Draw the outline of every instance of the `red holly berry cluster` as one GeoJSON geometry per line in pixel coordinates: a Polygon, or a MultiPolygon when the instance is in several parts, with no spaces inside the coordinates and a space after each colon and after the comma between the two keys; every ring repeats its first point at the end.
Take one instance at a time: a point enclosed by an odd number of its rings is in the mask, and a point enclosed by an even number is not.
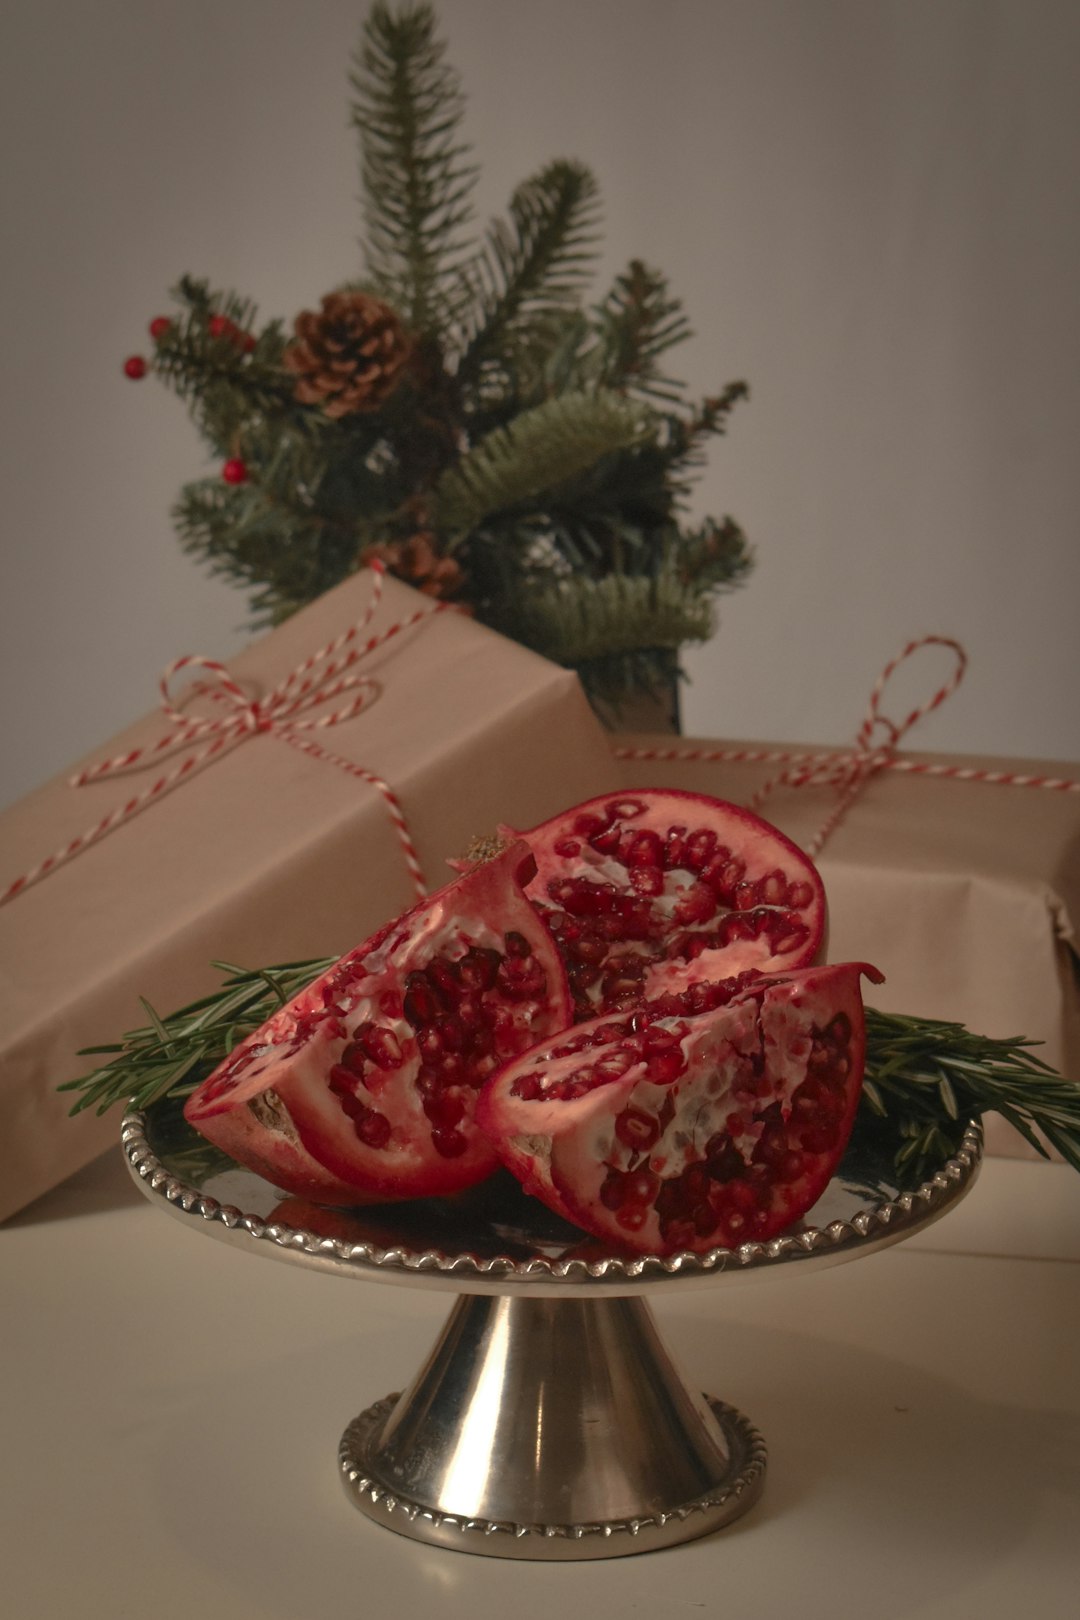
{"type": "MultiPolygon", "coordinates": [[[[249,354],[256,346],[255,335],[245,331],[229,318],[219,313],[208,317],[207,328],[209,335],[216,340],[226,339],[249,354]]],[[[225,482],[236,486],[246,482],[249,476],[247,467],[243,460],[234,457],[226,460],[220,473],[225,482]]],[[[146,358],[136,353],[123,362],[124,375],[131,380],[140,380],[145,377],[148,368],[146,358]]],[[[149,324],[149,333],[155,343],[160,341],[172,330],[173,322],[167,316],[157,316],[149,324]]]]}

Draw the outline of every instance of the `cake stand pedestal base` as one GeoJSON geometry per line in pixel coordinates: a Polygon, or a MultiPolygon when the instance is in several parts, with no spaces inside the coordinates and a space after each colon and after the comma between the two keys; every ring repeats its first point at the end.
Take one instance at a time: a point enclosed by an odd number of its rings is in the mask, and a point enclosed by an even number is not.
{"type": "Polygon", "coordinates": [[[500,1557],[553,1560],[613,1557],[665,1547],[706,1534],[745,1513],[761,1492],[765,1474],[765,1444],[746,1419],[723,1403],[691,1393],[676,1370],[643,1298],[532,1298],[519,1295],[462,1295],[419,1375],[403,1394],[378,1402],[350,1424],[341,1442],[340,1463],[346,1490],[363,1513],[405,1536],[447,1548],[500,1557]]]}

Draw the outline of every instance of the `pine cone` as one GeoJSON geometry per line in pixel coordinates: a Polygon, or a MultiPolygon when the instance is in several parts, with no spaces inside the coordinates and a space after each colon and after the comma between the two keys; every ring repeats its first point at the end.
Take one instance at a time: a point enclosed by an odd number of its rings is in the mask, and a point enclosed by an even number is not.
{"type": "Polygon", "coordinates": [[[406,540],[368,546],[360,553],[359,562],[362,567],[376,560],[382,561],[391,573],[425,594],[442,599],[452,599],[464,584],[464,575],[458,563],[451,558],[438,556],[431,532],[419,532],[406,540]]]}
{"type": "Polygon", "coordinates": [[[303,404],[321,405],[324,414],[335,419],[354,413],[377,410],[393,392],[412,353],[412,343],[393,307],[360,291],[332,292],[321,299],[321,312],[302,311],[293,323],[297,339],[283,354],[284,365],[298,376],[293,396],[303,404]]]}

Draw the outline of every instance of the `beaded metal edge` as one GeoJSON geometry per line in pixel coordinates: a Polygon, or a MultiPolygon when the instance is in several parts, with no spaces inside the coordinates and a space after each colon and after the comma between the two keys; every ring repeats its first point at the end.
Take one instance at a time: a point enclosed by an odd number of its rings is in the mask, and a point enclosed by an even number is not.
{"type": "Polygon", "coordinates": [[[982,1128],[976,1121],[968,1123],[959,1150],[920,1186],[841,1220],[762,1242],[748,1242],[735,1249],[720,1247],[698,1254],[685,1251],[672,1256],[605,1257],[600,1259],[533,1257],[522,1261],[509,1256],[480,1257],[469,1252],[449,1253],[435,1248],[420,1250],[337,1239],[243,1212],[236,1205],[224,1204],[173,1175],[156,1157],[146,1139],[144,1113],[132,1109],[124,1117],[120,1139],[129,1170],[149,1197],[162,1199],[174,1212],[213,1223],[267,1245],[284,1258],[306,1256],[357,1274],[373,1271],[402,1278],[411,1274],[436,1273],[449,1278],[486,1280],[499,1285],[621,1283],[700,1278],[809,1259],[897,1241],[933,1219],[939,1205],[963,1195],[973,1180],[982,1157],[982,1128]]]}
{"type": "Polygon", "coordinates": [[[752,1506],[762,1492],[767,1466],[767,1448],[760,1433],[741,1412],[712,1396],[704,1398],[725,1435],[731,1459],[727,1478],[699,1497],[668,1510],[645,1516],[581,1523],[523,1523],[450,1514],[412,1500],[379,1480],[369,1466],[370,1452],[399,1397],[392,1394],[375,1403],[351,1422],[341,1438],[338,1459],[342,1482],[349,1496],[369,1515],[413,1538],[501,1557],[596,1557],[595,1540],[611,1542],[610,1555],[649,1550],[669,1540],[664,1531],[699,1516],[702,1524],[688,1536],[685,1531],[673,1539],[685,1540],[728,1524],[752,1506]],[[557,1544],[591,1544],[587,1550],[555,1551],[557,1544]],[[538,1538],[547,1545],[547,1552],[532,1551],[538,1538]],[[642,1542],[640,1547],[628,1549],[623,1538],[642,1542]]]}

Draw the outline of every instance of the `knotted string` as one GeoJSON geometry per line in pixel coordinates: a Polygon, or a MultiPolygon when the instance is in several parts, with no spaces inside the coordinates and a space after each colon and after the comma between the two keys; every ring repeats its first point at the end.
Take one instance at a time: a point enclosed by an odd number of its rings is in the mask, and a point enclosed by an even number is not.
{"type": "Polygon", "coordinates": [[[946,764],[925,764],[896,757],[901,740],[919,721],[946,701],[961,682],[967,666],[967,655],[960,643],[949,637],[927,635],[909,642],[883,669],[871,692],[868,709],[849,751],[802,753],[778,750],[615,747],[616,758],[637,761],[675,761],[705,763],[769,763],[786,767],[780,774],[766,782],[750,800],[750,808],[757,809],[778,788],[830,787],[836,789],[837,800],[812,840],[806,846],[808,855],[815,858],[869,781],[883,769],[998,785],[1035,787],[1067,792],[1080,792],[1080,781],[946,764]],[[943,646],[955,654],[956,664],[950,676],[925,703],[917,706],[899,724],[881,712],[881,700],[891,677],[901,664],[925,646],[943,646]]]}
{"type": "Polygon", "coordinates": [[[156,760],[184,756],[144,789],[110,810],[101,820],[9,884],[0,897],[1,906],[64,865],[232,749],[255,736],[267,734],[360,779],[378,791],[395,828],[401,851],[419,898],[427,892],[420,861],[401,805],[389,784],[377,774],[323,748],[312,734],[355,718],[379,696],[380,687],[372,677],[356,673],[354,667],[380,647],[418,623],[453,606],[443,602],[431,604],[363,639],[382,598],[385,567],[376,561],[371,595],[361,619],[304,660],[262,698],[249,698],[221,662],[199,655],[185,655],[169,665],[160,678],[161,707],[172,726],[151,743],[86,767],[69,780],[74,788],[145,769],[156,760]],[[188,669],[206,672],[177,699],[171,683],[188,669]],[[210,700],[217,712],[190,715],[181,707],[197,698],[210,700]],[[345,703],[328,713],[312,714],[347,693],[345,703]]]}

